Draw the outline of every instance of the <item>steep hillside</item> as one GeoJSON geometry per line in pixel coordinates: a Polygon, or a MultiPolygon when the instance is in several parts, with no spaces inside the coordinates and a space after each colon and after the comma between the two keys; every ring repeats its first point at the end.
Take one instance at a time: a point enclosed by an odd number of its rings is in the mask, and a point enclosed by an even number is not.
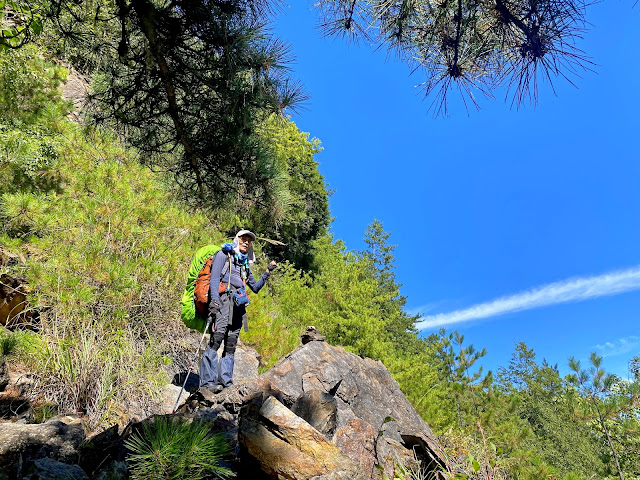
{"type": "Polygon", "coordinates": [[[0,319],[8,328],[0,327],[0,386],[6,383],[7,373],[24,372],[38,422],[58,413],[79,413],[92,431],[127,422],[133,412],[151,411],[164,385],[177,373],[184,373],[198,339],[179,320],[179,302],[192,256],[201,245],[221,243],[240,227],[249,227],[287,245],[258,242],[256,271],[261,271],[272,256],[282,261],[264,290],[250,299],[249,330],[240,337],[259,352],[263,372],[297,347],[302,330],[315,324],[331,345],[342,345],[348,352],[384,363],[421,417],[431,426],[451,458],[462,459],[470,475],[478,478],[561,479],[632,477],[640,475],[640,443],[638,437],[640,379],[626,381],[606,375],[596,354],[589,368],[574,364],[576,376],[561,378],[557,367],[535,361],[535,353],[523,343],[517,346],[511,364],[494,375],[478,368],[485,350],[477,350],[456,332],[419,337],[394,277],[393,250],[381,223],[374,221],[364,235],[366,250],[351,252],[327,233],[329,218],[326,186],[314,160],[321,146],[284,117],[265,117],[259,131],[271,141],[274,157],[269,203],[255,201],[229,191],[224,202],[207,205],[182,191],[174,176],[147,168],[142,153],[126,146],[127,129],[87,126],[78,114],[70,116],[71,104],[60,97],[59,84],[67,76],[64,68],[44,58],[35,46],[0,51],[0,296],[0,319]]]}

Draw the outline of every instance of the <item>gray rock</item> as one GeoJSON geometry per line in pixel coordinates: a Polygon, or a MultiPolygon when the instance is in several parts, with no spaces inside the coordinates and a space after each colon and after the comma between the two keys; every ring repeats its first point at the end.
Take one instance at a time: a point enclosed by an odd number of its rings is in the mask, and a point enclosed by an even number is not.
{"type": "Polygon", "coordinates": [[[418,465],[414,457],[413,451],[405,448],[405,446],[392,438],[382,436],[376,440],[376,447],[377,463],[384,469],[382,473],[389,478],[395,478],[395,474],[401,467],[408,468],[413,468],[416,472],[418,469],[418,465]]]}
{"type": "MultiPolygon", "coordinates": [[[[319,398],[333,397],[336,406],[334,443],[340,447],[345,455],[360,465],[361,472],[366,470],[370,478],[379,478],[379,470],[371,471],[371,464],[383,464],[392,473],[396,456],[400,462],[412,458],[414,450],[429,471],[436,472],[445,462],[442,450],[431,431],[402,393],[397,383],[382,363],[357,356],[323,342],[311,342],[298,348],[277,363],[274,367],[257,378],[242,381],[218,394],[205,397],[199,394],[190,397],[182,411],[193,411],[204,406],[218,412],[223,409],[234,415],[242,411],[240,418],[241,425],[244,414],[252,411],[248,406],[254,403],[261,404],[272,397],[317,425],[321,430],[332,431],[333,406],[328,413],[321,413],[310,399],[315,395],[319,398]],[[322,421],[313,419],[326,418],[325,428],[322,421]],[[363,447],[358,451],[358,443],[363,447]]],[[[265,439],[271,439],[274,433],[268,433],[268,425],[256,429],[264,434],[265,439]]],[[[250,435],[243,436],[242,430],[239,435],[241,442],[250,435]]]]}
{"type": "Polygon", "coordinates": [[[35,460],[47,457],[67,463],[76,463],[78,456],[78,448],[85,438],[85,423],[77,417],[67,416],[59,416],[43,424],[32,424],[0,423],[0,480],[20,478],[22,474],[35,460]]]}
{"type": "Polygon", "coordinates": [[[311,342],[306,345],[299,347],[262,375],[261,380],[269,382],[271,389],[281,391],[283,397],[296,399],[309,389],[318,389],[336,398],[338,410],[337,428],[344,426],[350,419],[356,417],[371,425],[374,431],[382,430],[384,435],[402,443],[404,435],[421,439],[429,457],[439,463],[443,463],[441,448],[437,442],[429,426],[425,423],[402,393],[397,383],[382,363],[366,358],[362,358],[348,352],[340,347],[335,347],[323,342],[311,342]],[[386,417],[392,417],[394,421],[385,423],[386,417]],[[340,410],[353,413],[353,417],[346,413],[340,414],[340,410]]]}
{"type": "Polygon", "coordinates": [[[25,480],[89,480],[89,478],[85,472],[77,465],[71,465],[59,462],[50,458],[42,458],[34,461],[32,467],[29,472],[25,477],[25,480]]]}
{"type": "Polygon", "coordinates": [[[179,405],[188,399],[189,393],[186,389],[182,390],[181,386],[170,384],[166,384],[161,391],[161,401],[157,413],[164,414],[172,413],[180,394],[180,398],[177,405],[179,405]]]}
{"type": "Polygon", "coordinates": [[[336,427],[337,415],[337,403],[335,397],[319,390],[315,389],[303,392],[293,405],[291,409],[295,414],[302,418],[320,432],[327,435],[333,435],[336,427]]]}
{"type": "Polygon", "coordinates": [[[260,364],[260,356],[255,349],[239,341],[234,358],[235,358],[234,375],[234,382],[241,382],[257,378],[258,376],[258,368],[260,364]]]}
{"type": "Polygon", "coordinates": [[[106,468],[100,471],[98,475],[95,478],[95,480],[119,480],[128,479],[129,475],[128,464],[123,461],[118,461],[112,463],[106,468]]]}
{"type": "Polygon", "coordinates": [[[369,473],[372,477],[375,471],[374,466],[377,461],[375,449],[376,445],[376,433],[372,427],[362,419],[354,418],[338,429],[334,435],[333,442],[350,458],[358,463],[363,471],[369,473]]]}

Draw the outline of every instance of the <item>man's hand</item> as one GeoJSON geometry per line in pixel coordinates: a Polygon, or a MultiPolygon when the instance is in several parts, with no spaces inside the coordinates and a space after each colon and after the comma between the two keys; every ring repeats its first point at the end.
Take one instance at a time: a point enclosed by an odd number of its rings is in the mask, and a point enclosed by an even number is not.
{"type": "Polygon", "coordinates": [[[271,261],[268,266],[267,268],[267,272],[271,273],[273,270],[277,268],[277,264],[275,261],[271,261]]]}
{"type": "Polygon", "coordinates": [[[218,302],[214,301],[212,301],[210,307],[210,313],[212,317],[216,317],[215,316],[220,314],[220,305],[218,302]]]}

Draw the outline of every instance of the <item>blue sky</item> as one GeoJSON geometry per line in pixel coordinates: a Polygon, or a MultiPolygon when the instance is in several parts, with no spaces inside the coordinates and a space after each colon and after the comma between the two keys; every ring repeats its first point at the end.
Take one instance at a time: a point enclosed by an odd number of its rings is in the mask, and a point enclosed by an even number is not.
{"type": "Polygon", "coordinates": [[[375,50],[375,45],[350,45],[339,39],[323,38],[315,26],[317,16],[310,3],[290,0],[274,26],[274,33],[290,44],[296,59],[292,75],[301,80],[311,97],[306,110],[292,117],[300,129],[320,139],[325,150],[317,156],[323,176],[334,193],[329,202],[335,219],[331,231],[351,249],[363,249],[362,234],[374,217],[383,222],[396,247],[396,275],[411,311],[423,315],[424,335],[438,330],[440,324],[462,332],[467,341],[488,351],[483,363],[486,370],[507,364],[517,342],[522,341],[565,373],[569,355],[585,361],[592,350],[604,356],[604,368],[626,377],[627,361],[640,351],[640,152],[637,114],[640,110],[640,7],[629,1],[610,0],[590,7],[586,16],[592,25],[579,46],[590,55],[596,70],[576,79],[577,89],[561,79],[555,83],[557,97],[547,86],[541,88],[539,106],[512,109],[499,90],[495,101],[481,99],[481,110],[467,113],[456,97],[452,97],[449,118],[434,118],[419,88],[425,76],[375,50]]]}

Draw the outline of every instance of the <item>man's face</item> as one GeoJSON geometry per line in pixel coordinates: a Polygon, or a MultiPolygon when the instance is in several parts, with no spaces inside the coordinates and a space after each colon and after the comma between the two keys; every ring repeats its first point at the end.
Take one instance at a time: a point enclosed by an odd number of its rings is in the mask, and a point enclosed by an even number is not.
{"type": "Polygon", "coordinates": [[[239,237],[239,245],[238,245],[240,253],[246,254],[252,244],[252,240],[250,236],[248,235],[243,235],[239,237]]]}

